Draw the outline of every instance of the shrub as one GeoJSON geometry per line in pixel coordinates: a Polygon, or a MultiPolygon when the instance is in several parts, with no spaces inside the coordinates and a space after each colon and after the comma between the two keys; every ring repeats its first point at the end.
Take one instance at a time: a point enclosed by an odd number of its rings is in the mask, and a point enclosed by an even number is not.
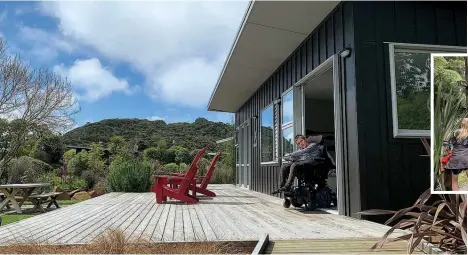
{"type": "Polygon", "coordinates": [[[152,178],[151,180],[152,170],[152,165],[150,162],[142,160],[136,160],[120,159],[122,160],[115,161],[111,164],[108,179],[109,187],[111,191],[116,192],[149,192],[152,184],[152,178]]]}
{"type": "Polygon", "coordinates": [[[86,182],[86,189],[89,190],[95,185],[98,180],[98,176],[96,176],[92,171],[86,170],[88,171],[83,171],[81,176],[86,182]]]}
{"type": "Polygon", "coordinates": [[[216,166],[216,169],[215,169],[211,180],[210,183],[217,184],[233,184],[235,180],[234,177],[234,170],[228,165],[218,163],[216,166]]]}
{"type": "Polygon", "coordinates": [[[445,252],[451,254],[463,254],[466,252],[467,244],[466,234],[467,218],[466,214],[467,210],[467,202],[462,200],[462,195],[458,194],[450,195],[431,195],[431,189],[427,189],[411,207],[405,208],[398,211],[382,210],[369,210],[357,213],[361,215],[394,215],[384,224],[389,225],[393,225],[381,239],[381,240],[372,247],[372,250],[382,247],[386,243],[390,242],[395,239],[388,237],[397,229],[409,230],[411,232],[405,235],[395,238],[401,240],[408,240],[407,254],[411,254],[424,239],[436,245],[445,252]],[[433,196],[438,196],[441,198],[433,203],[433,196]]]}
{"type": "Polygon", "coordinates": [[[125,140],[123,137],[119,136],[112,136],[109,141],[108,145],[109,149],[109,151],[113,156],[120,155],[125,149],[125,140]]]}
{"type": "Polygon", "coordinates": [[[66,190],[81,190],[86,189],[87,185],[87,181],[82,178],[78,177],[73,177],[71,181],[71,183],[67,184],[63,187],[65,191],[66,190]]]}
{"type": "Polygon", "coordinates": [[[182,164],[179,164],[179,172],[185,172],[187,170],[188,166],[188,165],[184,163],[180,163],[182,164]]]}
{"type": "MultiPolygon", "coordinates": [[[[53,172],[49,172],[43,174],[39,176],[38,181],[41,182],[46,183],[50,183],[52,187],[56,187],[62,190],[67,191],[76,190],[78,189],[83,190],[81,189],[86,189],[87,185],[87,182],[83,178],[71,176],[71,178],[69,178],[67,182],[63,182],[62,178],[58,176],[54,173],[53,172]]],[[[45,189],[41,189],[41,193],[42,191],[46,191],[48,190],[46,187],[45,189]]]]}
{"type": "Polygon", "coordinates": [[[207,169],[209,166],[211,162],[209,162],[211,161],[205,158],[201,158],[199,162],[199,168],[198,175],[204,175],[206,173],[207,169]]]}
{"type": "Polygon", "coordinates": [[[88,158],[88,153],[85,151],[81,151],[81,152],[77,154],[69,161],[68,168],[69,173],[74,175],[77,176],[81,176],[82,172],[89,169],[88,158]]]}
{"type": "Polygon", "coordinates": [[[73,157],[75,157],[76,153],[76,149],[71,149],[67,151],[64,154],[64,158],[66,162],[70,162],[73,157]]]}
{"type": "Polygon", "coordinates": [[[191,159],[190,153],[188,149],[184,148],[179,148],[175,153],[175,162],[180,164],[181,163],[186,163],[186,164],[190,163],[191,159]]]}
{"type": "MultiPolygon", "coordinates": [[[[53,172],[42,173],[38,178],[38,182],[45,183],[50,183],[52,187],[60,187],[62,184],[62,179],[53,172]]],[[[49,191],[50,188],[42,188],[38,189],[38,193],[39,192],[49,191]]]]}
{"type": "Polygon", "coordinates": [[[36,159],[26,156],[22,156],[22,157],[14,159],[9,163],[8,168],[7,177],[8,175],[8,183],[26,183],[37,182],[39,176],[44,173],[53,171],[53,168],[48,164],[36,159]]]}
{"type": "Polygon", "coordinates": [[[154,160],[162,161],[164,158],[164,152],[162,149],[154,147],[151,147],[144,150],[143,155],[146,160],[151,160],[156,161],[154,160]]]}
{"type": "Polygon", "coordinates": [[[103,179],[99,179],[96,184],[92,187],[95,191],[97,191],[99,195],[101,195],[109,191],[109,189],[108,180],[105,178],[101,178],[103,179]]]}
{"type": "Polygon", "coordinates": [[[175,161],[176,154],[176,150],[170,149],[168,150],[164,150],[163,153],[163,157],[161,161],[166,164],[168,164],[175,161]]]}
{"type": "Polygon", "coordinates": [[[175,163],[169,163],[164,166],[164,171],[167,173],[171,173],[178,172],[179,168],[179,166],[175,163]]]}
{"type": "Polygon", "coordinates": [[[104,151],[101,143],[94,143],[91,145],[91,149],[88,153],[88,169],[92,171],[93,173],[94,174],[99,175],[103,175],[105,172],[105,160],[103,159],[104,155],[104,151]]]}

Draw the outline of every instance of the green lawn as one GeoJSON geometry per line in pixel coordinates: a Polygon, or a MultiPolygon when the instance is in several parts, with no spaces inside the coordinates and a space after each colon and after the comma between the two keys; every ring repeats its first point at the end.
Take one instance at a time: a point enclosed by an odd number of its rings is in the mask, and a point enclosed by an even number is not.
{"type": "MultiPolygon", "coordinates": [[[[72,205],[78,203],[83,201],[77,200],[57,200],[58,204],[61,205],[72,205]]],[[[31,201],[28,201],[24,202],[24,205],[32,205],[32,202],[31,201]]]]}
{"type": "Polygon", "coordinates": [[[8,215],[0,215],[0,216],[2,219],[2,226],[7,224],[22,220],[28,218],[32,217],[35,215],[21,214],[10,214],[8,215]]]}
{"type": "MultiPolygon", "coordinates": [[[[0,214],[0,216],[2,219],[2,226],[7,224],[22,220],[28,218],[35,216],[36,215],[28,214],[10,214],[4,215],[0,214]]],[[[61,206],[63,206],[75,204],[80,202],[82,201],[76,200],[57,200],[58,204],[61,206]]],[[[33,204],[29,201],[27,201],[23,204],[26,205],[31,205],[33,204]]]]}

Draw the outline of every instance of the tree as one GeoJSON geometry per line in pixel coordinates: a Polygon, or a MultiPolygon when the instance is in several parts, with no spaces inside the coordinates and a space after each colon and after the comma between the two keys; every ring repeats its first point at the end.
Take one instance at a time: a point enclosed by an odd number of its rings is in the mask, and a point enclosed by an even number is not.
{"type": "Polygon", "coordinates": [[[125,147],[125,139],[121,136],[112,136],[110,139],[108,147],[111,154],[112,155],[117,155],[121,154],[125,147]]]}
{"type": "Polygon", "coordinates": [[[188,164],[191,162],[191,158],[189,150],[185,148],[180,148],[182,149],[176,150],[175,155],[175,162],[179,164],[183,163],[188,164]]]}
{"type": "Polygon", "coordinates": [[[89,161],[88,152],[84,150],[75,155],[69,162],[68,169],[70,173],[76,176],[81,176],[81,174],[85,171],[89,169],[89,161]]]}
{"type": "Polygon", "coordinates": [[[157,143],[157,147],[161,149],[166,149],[168,148],[168,144],[166,140],[165,139],[162,139],[157,143]]]}
{"type": "Polygon", "coordinates": [[[76,154],[76,149],[71,149],[67,151],[64,154],[64,158],[65,162],[70,162],[70,161],[77,153],[76,154]]]}
{"type": "Polygon", "coordinates": [[[74,125],[74,116],[78,112],[79,108],[74,96],[71,84],[67,79],[50,70],[33,68],[27,64],[18,56],[11,56],[6,51],[6,44],[2,38],[0,38],[0,117],[7,119],[8,125],[3,126],[8,129],[6,133],[2,133],[2,146],[0,154],[0,177],[5,168],[6,164],[15,156],[23,144],[27,141],[28,133],[40,126],[44,126],[51,130],[58,132],[66,130],[74,125]],[[9,140],[6,144],[4,140],[9,140]]]}
{"type": "Polygon", "coordinates": [[[101,143],[94,143],[91,145],[91,149],[88,153],[88,165],[89,169],[88,170],[92,171],[93,174],[98,175],[103,174],[105,167],[104,152],[103,147],[101,143]]]}
{"type": "Polygon", "coordinates": [[[143,155],[145,159],[153,161],[157,160],[158,161],[163,162],[164,158],[164,150],[155,147],[151,147],[144,150],[143,155]]]}
{"type": "Polygon", "coordinates": [[[36,146],[36,158],[41,160],[47,163],[58,163],[60,160],[64,152],[65,148],[64,144],[63,144],[61,136],[53,135],[49,135],[41,138],[37,141],[36,146]],[[49,160],[44,160],[41,156],[40,158],[41,152],[48,154],[50,158],[50,162],[47,161],[49,160]]]}

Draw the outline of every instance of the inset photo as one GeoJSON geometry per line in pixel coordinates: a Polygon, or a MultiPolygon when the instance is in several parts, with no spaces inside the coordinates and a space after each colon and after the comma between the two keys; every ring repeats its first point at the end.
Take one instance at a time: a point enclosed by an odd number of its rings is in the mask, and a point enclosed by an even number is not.
{"type": "Polygon", "coordinates": [[[431,141],[432,155],[431,159],[432,171],[432,178],[431,182],[432,192],[436,194],[453,194],[457,193],[468,194],[468,81],[468,54],[448,53],[442,54],[431,54],[431,118],[432,132],[431,141]]]}

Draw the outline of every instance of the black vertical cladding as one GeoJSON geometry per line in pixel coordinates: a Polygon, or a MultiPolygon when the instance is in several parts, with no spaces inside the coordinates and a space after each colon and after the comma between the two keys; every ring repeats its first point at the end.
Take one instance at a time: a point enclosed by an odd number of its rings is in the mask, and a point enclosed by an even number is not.
{"type": "MultiPolygon", "coordinates": [[[[345,44],[352,45],[352,36],[347,35],[348,41],[344,40],[347,32],[344,27],[344,16],[346,11],[352,12],[351,3],[342,3],[331,13],[327,17],[282,64],[261,87],[251,99],[238,112],[247,119],[258,115],[257,124],[252,126],[253,130],[260,132],[261,128],[260,116],[262,110],[280,96],[295,83],[316,67],[322,63],[333,54],[342,50],[345,44]],[[345,9],[343,6],[350,6],[345,9]]],[[[261,165],[260,142],[258,133],[257,147],[252,147],[252,157],[251,162],[252,176],[252,182],[251,189],[264,193],[269,193],[277,188],[277,182],[279,178],[279,165],[261,165]]],[[[351,25],[348,30],[351,34],[352,21],[349,21],[351,25]]],[[[350,85],[355,83],[350,81],[350,85]]],[[[352,15],[347,14],[349,18],[352,15]]]]}
{"type": "MultiPolygon", "coordinates": [[[[388,51],[385,42],[413,43],[418,44],[440,44],[466,46],[466,2],[349,2],[345,1],[332,11],[277,70],[272,75],[256,93],[254,97],[243,106],[236,115],[239,123],[253,115],[260,117],[261,111],[281,94],[332,55],[347,47],[351,48],[351,55],[344,60],[343,67],[345,87],[346,148],[347,170],[345,177],[350,185],[345,187],[347,195],[346,202],[346,213],[353,216],[358,211],[372,208],[397,209],[410,205],[429,185],[429,159],[420,157],[423,152],[423,147],[418,139],[393,139],[388,51]]],[[[280,165],[266,166],[260,164],[260,140],[257,140],[257,146],[252,151],[252,190],[268,193],[275,189],[280,165]]],[[[259,117],[253,127],[259,133],[261,124],[259,117]]]]}
{"type": "Polygon", "coordinates": [[[303,76],[306,75],[308,73],[313,70],[313,59],[312,55],[313,49],[313,39],[310,35],[309,37],[306,44],[306,53],[305,57],[307,65],[306,68],[306,74],[301,75],[303,76]]]}
{"type": "Polygon", "coordinates": [[[308,61],[307,63],[308,51],[308,46],[310,41],[309,39],[303,44],[306,44],[302,47],[301,48],[301,53],[300,51],[301,60],[300,67],[301,65],[301,70],[299,74],[299,77],[304,77],[307,73],[307,67],[308,61]]]}
{"type": "Polygon", "coordinates": [[[457,20],[456,13],[466,18],[466,2],[398,2],[354,2],[354,45],[357,112],[359,126],[358,131],[359,170],[360,176],[361,209],[399,209],[411,205],[430,185],[430,159],[420,156],[424,150],[419,139],[393,138],[392,111],[388,48],[384,42],[462,46],[466,46],[466,37],[466,24],[457,20]]]}

